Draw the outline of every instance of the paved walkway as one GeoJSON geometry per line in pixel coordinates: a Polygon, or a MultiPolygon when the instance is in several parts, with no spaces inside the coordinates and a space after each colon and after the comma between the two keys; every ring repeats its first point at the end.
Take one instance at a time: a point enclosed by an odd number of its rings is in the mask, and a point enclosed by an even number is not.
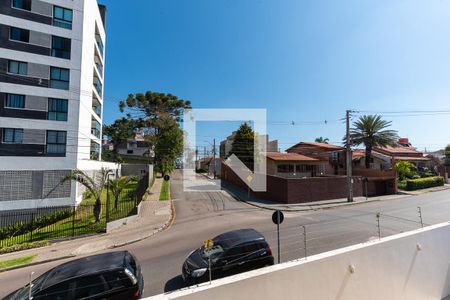
{"type": "MultiPolygon", "coordinates": [[[[49,246],[0,255],[0,261],[5,261],[26,256],[37,255],[31,264],[36,264],[81,255],[85,255],[99,251],[114,248],[136,242],[149,237],[161,231],[169,226],[172,220],[172,201],[159,201],[162,179],[157,177],[146,200],[141,202],[141,208],[138,218],[108,233],[94,236],[53,243],[49,246]]],[[[1,272],[8,269],[0,269],[1,272]]],[[[23,267],[28,265],[22,265],[18,267],[23,267]]]]}
{"type": "Polygon", "coordinates": [[[304,203],[284,204],[263,199],[250,195],[245,191],[235,186],[222,181],[222,188],[231,194],[235,198],[257,207],[272,210],[295,211],[304,211],[331,208],[352,205],[377,201],[398,199],[426,193],[446,190],[450,190],[450,184],[445,184],[444,186],[414,191],[401,191],[399,194],[371,197],[355,197],[353,202],[349,203],[346,198],[340,199],[328,200],[304,203]]]}

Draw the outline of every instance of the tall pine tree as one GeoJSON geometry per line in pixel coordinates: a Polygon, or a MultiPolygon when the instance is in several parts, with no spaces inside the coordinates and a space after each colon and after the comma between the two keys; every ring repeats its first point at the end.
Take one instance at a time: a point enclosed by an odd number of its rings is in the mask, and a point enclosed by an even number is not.
{"type": "Polygon", "coordinates": [[[230,154],[235,154],[249,169],[254,170],[254,150],[255,134],[251,127],[247,123],[243,123],[240,127],[236,132],[230,153],[230,154]]]}

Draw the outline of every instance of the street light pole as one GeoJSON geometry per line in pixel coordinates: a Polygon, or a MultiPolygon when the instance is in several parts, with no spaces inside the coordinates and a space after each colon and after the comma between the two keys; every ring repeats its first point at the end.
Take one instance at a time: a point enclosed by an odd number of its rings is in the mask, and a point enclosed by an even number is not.
{"type": "Polygon", "coordinates": [[[347,110],[346,113],[346,165],[347,175],[348,197],[348,202],[353,202],[353,198],[352,171],[352,155],[350,145],[350,116],[351,110],[347,110]]]}
{"type": "Polygon", "coordinates": [[[215,137],[213,140],[213,169],[214,179],[216,179],[216,150],[215,137]]]}

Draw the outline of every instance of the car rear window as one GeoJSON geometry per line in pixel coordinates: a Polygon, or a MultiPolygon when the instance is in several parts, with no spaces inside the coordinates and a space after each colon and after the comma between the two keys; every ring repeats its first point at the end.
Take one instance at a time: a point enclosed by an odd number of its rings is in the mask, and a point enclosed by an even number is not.
{"type": "Polygon", "coordinates": [[[110,289],[119,289],[128,287],[132,286],[132,283],[128,276],[127,276],[122,272],[117,271],[115,272],[111,272],[103,274],[103,276],[106,282],[110,289]]]}
{"type": "Polygon", "coordinates": [[[75,280],[75,299],[79,299],[97,295],[102,293],[106,291],[106,286],[103,277],[98,275],[94,275],[90,276],[87,276],[79,278],[75,280]]]}

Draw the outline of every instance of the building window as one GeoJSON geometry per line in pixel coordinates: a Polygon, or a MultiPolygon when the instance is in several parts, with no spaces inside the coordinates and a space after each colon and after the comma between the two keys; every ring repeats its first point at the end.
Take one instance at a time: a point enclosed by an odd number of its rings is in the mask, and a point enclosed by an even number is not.
{"type": "Polygon", "coordinates": [[[23,137],[23,129],[11,128],[4,128],[3,131],[3,142],[6,143],[14,143],[18,144],[22,143],[23,137]]]}
{"type": "Polygon", "coordinates": [[[6,106],[4,107],[13,108],[24,108],[25,106],[25,95],[9,94],[8,94],[6,98],[6,106]]]}
{"type": "Polygon", "coordinates": [[[69,90],[70,69],[64,69],[55,67],[51,67],[50,82],[50,87],[58,89],[69,90]]]}
{"type": "Polygon", "coordinates": [[[65,121],[67,121],[68,104],[68,100],[62,99],[56,99],[50,98],[48,101],[48,120],[65,121]]]}
{"type": "Polygon", "coordinates": [[[31,11],[31,0],[13,0],[12,5],[12,7],[26,10],[31,11]]]}
{"type": "Polygon", "coordinates": [[[59,27],[65,28],[68,29],[72,29],[72,24],[73,14],[72,10],[56,6],[54,6],[53,15],[53,25],[59,27]]]}
{"type": "Polygon", "coordinates": [[[27,63],[25,62],[13,61],[9,61],[8,64],[8,72],[13,74],[26,75],[27,75],[27,63]]]}
{"type": "Polygon", "coordinates": [[[10,40],[18,41],[22,42],[29,43],[30,31],[28,30],[23,29],[14,27],[10,27],[10,40]]]}
{"type": "Polygon", "coordinates": [[[52,36],[52,50],[51,54],[52,56],[66,59],[70,59],[71,49],[71,40],[66,38],[56,36],[52,36]]]}
{"type": "Polygon", "coordinates": [[[47,131],[47,136],[46,151],[47,153],[56,154],[65,154],[66,150],[66,132],[62,131],[47,131]]]}
{"type": "Polygon", "coordinates": [[[294,171],[294,165],[285,164],[281,164],[277,166],[277,169],[278,173],[293,173],[294,171]]]}

